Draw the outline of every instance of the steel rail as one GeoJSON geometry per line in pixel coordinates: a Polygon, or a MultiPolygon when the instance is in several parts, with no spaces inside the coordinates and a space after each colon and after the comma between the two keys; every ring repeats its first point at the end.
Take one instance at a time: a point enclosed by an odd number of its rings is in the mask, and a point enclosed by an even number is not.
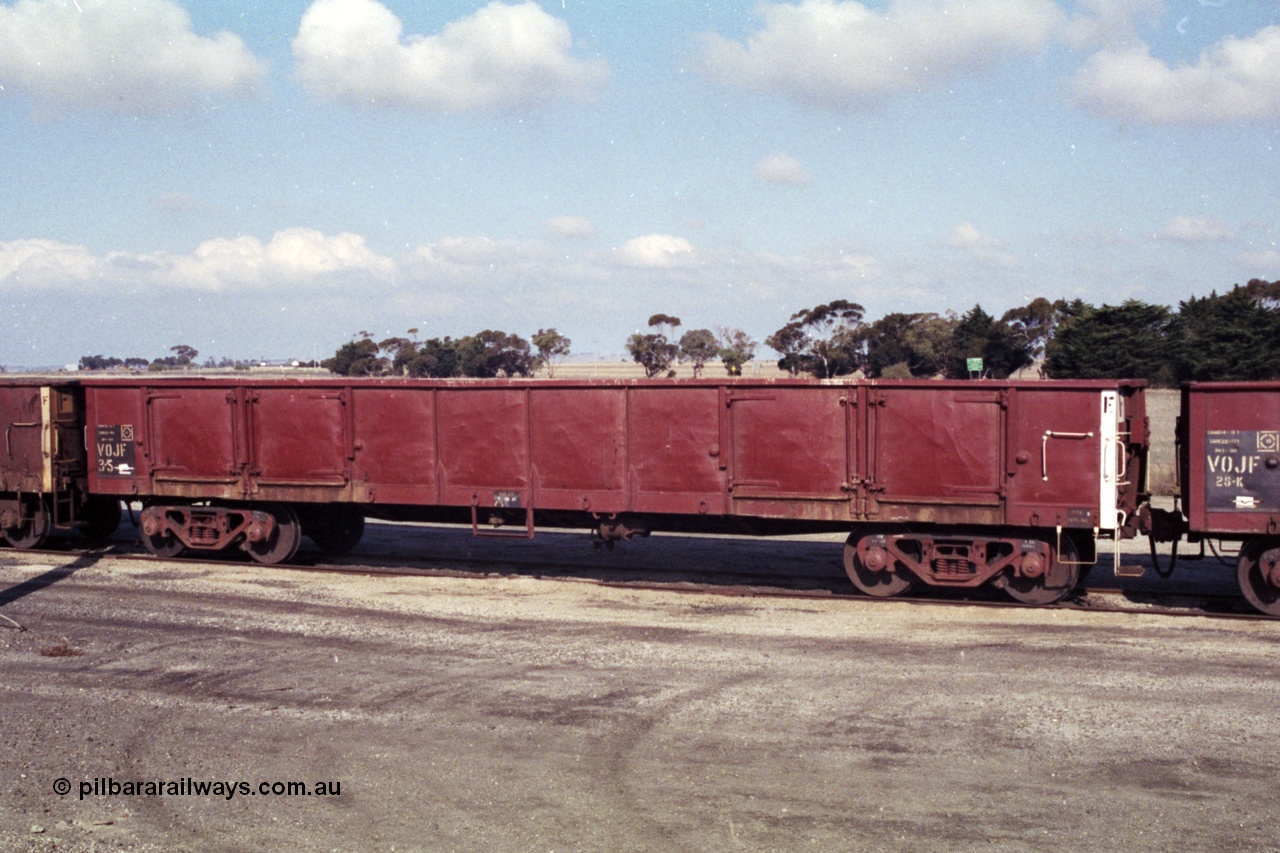
{"type": "Polygon", "coordinates": [[[1213,593],[1143,592],[1101,587],[1081,587],[1061,602],[1049,605],[1036,605],[1007,600],[993,590],[928,588],[929,594],[879,598],[859,594],[843,574],[740,573],[682,569],[654,566],[591,566],[565,561],[516,561],[509,558],[449,557],[445,560],[390,555],[364,554],[334,562],[310,551],[306,555],[322,558],[315,563],[260,564],[248,559],[191,557],[164,558],[151,555],[134,540],[115,540],[106,548],[0,549],[0,568],[7,556],[58,557],[96,553],[106,558],[196,566],[249,566],[286,571],[371,576],[457,578],[461,579],[526,578],[556,582],[587,583],[604,587],[719,596],[853,601],[870,603],[953,607],[958,606],[1204,618],[1240,621],[1274,621],[1274,617],[1248,610],[1239,596],[1213,593]],[[1170,605],[1169,599],[1190,599],[1210,606],[1170,605]],[[1113,604],[1105,600],[1141,596],[1142,603],[1113,604]],[[456,567],[414,566],[413,564],[446,562],[456,567]],[[680,580],[654,581],[651,576],[677,576],[680,580]],[[627,575],[628,579],[611,579],[598,575],[627,575]],[[812,584],[806,588],[795,587],[802,582],[812,584]],[[458,564],[477,568],[457,568],[458,564]]]}

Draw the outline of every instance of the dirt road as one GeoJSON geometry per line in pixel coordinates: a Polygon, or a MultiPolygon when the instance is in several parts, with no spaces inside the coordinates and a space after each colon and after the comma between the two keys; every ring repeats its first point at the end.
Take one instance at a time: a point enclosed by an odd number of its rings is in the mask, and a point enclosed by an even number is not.
{"type": "Polygon", "coordinates": [[[1280,696],[1280,624],[1054,611],[995,610],[842,600],[793,602],[612,589],[564,581],[316,576],[241,564],[193,568],[89,557],[50,562],[0,551],[0,616],[0,641],[0,846],[7,850],[697,850],[1279,850],[1275,732],[1280,696]],[[290,781],[341,787],[336,795],[287,795],[290,781]]]}

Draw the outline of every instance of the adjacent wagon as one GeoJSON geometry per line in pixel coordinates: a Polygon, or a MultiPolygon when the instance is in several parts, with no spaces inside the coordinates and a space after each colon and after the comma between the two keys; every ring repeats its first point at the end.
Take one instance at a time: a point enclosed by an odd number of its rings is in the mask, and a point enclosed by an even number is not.
{"type": "Polygon", "coordinates": [[[1212,540],[1239,543],[1236,555],[1237,579],[1243,595],[1256,609],[1280,617],[1280,382],[1192,383],[1183,388],[1177,434],[1179,475],[1182,513],[1157,525],[1158,538],[1178,540],[1184,532],[1192,543],[1212,540]]]}

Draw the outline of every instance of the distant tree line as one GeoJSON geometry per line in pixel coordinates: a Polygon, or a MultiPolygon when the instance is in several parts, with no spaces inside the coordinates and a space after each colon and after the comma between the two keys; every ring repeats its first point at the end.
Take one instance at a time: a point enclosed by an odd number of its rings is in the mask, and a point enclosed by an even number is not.
{"type": "MultiPolygon", "coordinates": [[[[1254,279],[1223,294],[1188,298],[1173,309],[1136,300],[1098,307],[1084,301],[1038,298],[997,318],[976,305],[966,313],[891,313],[868,323],[863,306],[842,299],[798,311],[763,342],[779,354],[778,367],[794,376],[836,377],[858,373],[871,378],[1004,378],[1034,365],[1040,375],[1058,379],[1139,378],[1164,387],[1187,381],[1280,379],[1280,282],[1254,279]]],[[[480,378],[528,376],[543,368],[550,377],[571,352],[571,339],[551,328],[538,330],[530,339],[495,329],[457,338],[447,336],[418,341],[418,329],[379,341],[365,331],[318,365],[343,376],[471,377],[480,378]]],[[[679,334],[681,319],[661,312],[648,318],[647,330],[634,332],[625,342],[626,350],[648,377],[675,376],[674,365],[689,363],[695,378],[717,359],[729,376],[736,376],[755,355],[759,344],[739,328],[692,329],[679,334]]],[[[152,360],[88,355],[80,359],[80,370],[126,369],[156,371],[194,367],[199,352],[182,343],[170,348],[171,355],[152,360]]],[[[208,359],[202,366],[247,369],[251,362],[208,359]]]]}
{"type": "MultiPolygon", "coordinates": [[[[392,337],[377,341],[371,333],[363,331],[336,351],[333,357],[320,362],[322,367],[343,376],[399,376],[429,378],[484,378],[528,376],[543,368],[552,379],[558,366],[570,355],[572,341],[554,328],[539,329],[530,339],[495,329],[457,338],[447,336],[418,341],[418,329],[407,330],[408,337],[392,337]]],[[[695,377],[700,376],[708,363],[719,358],[728,375],[740,375],[743,366],[753,358],[758,344],[741,330],[721,328],[714,332],[707,329],[693,329],[676,338],[675,331],[681,324],[680,318],[658,313],[649,318],[649,332],[633,334],[626,343],[627,350],[649,377],[673,375],[673,364],[690,363],[695,377]]]]}
{"type": "MultiPolygon", "coordinates": [[[[208,357],[202,362],[197,362],[198,351],[188,345],[182,344],[170,348],[172,355],[151,359],[134,357],[122,358],[98,354],[82,356],[77,366],[80,371],[140,371],[157,372],[174,370],[211,369],[228,369],[246,371],[257,365],[266,363],[251,359],[216,358],[208,357]]],[[[318,368],[320,363],[313,361],[290,360],[289,366],[318,368]]]]}
{"type": "Polygon", "coordinates": [[[1216,293],[1180,302],[1177,311],[1135,300],[1098,308],[1078,300],[1065,304],[1056,304],[1055,330],[1047,348],[1045,370],[1053,378],[1144,378],[1156,385],[1168,386],[1187,381],[1248,381],[1280,378],[1280,281],[1268,282],[1256,279],[1220,295],[1216,293]]]}
{"type": "Polygon", "coordinates": [[[944,377],[962,378],[974,375],[972,359],[981,359],[981,375],[1000,379],[1039,362],[1041,374],[1053,378],[1141,378],[1161,387],[1194,380],[1256,380],[1280,377],[1280,283],[1255,279],[1222,295],[1214,294],[1181,302],[1177,311],[1136,300],[1098,307],[1081,301],[1034,299],[1026,306],[1009,310],[998,320],[977,305],[964,314],[892,313],[868,324],[862,306],[841,299],[798,312],[764,342],[780,354],[779,367],[793,375],[806,374],[822,378],[859,373],[872,378],[944,377]]]}
{"type": "MultiPolygon", "coordinates": [[[[153,359],[131,357],[122,359],[118,357],[100,355],[86,355],[79,360],[78,367],[81,371],[119,370],[146,370],[153,372],[168,370],[187,369],[194,366],[196,357],[200,354],[195,348],[185,344],[180,344],[170,348],[171,355],[153,359]]],[[[219,366],[206,363],[206,367],[219,366]]]]}
{"type": "Polygon", "coordinates": [[[662,375],[673,376],[672,364],[690,362],[694,378],[700,377],[708,362],[719,359],[729,376],[741,375],[742,367],[754,357],[757,343],[741,330],[719,327],[715,333],[708,329],[693,329],[676,338],[675,331],[682,323],[680,318],[664,314],[655,314],[650,317],[647,324],[652,331],[647,333],[637,332],[628,338],[625,346],[635,362],[642,366],[648,378],[662,375]]]}
{"type": "MultiPolygon", "coordinates": [[[[858,373],[869,378],[1005,378],[1030,366],[1048,378],[1140,378],[1162,387],[1193,380],[1254,380],[1280,378],[1280,283],[1255,279],[1224,294],[1190,298],[1173,309],[1136,300],[1097,307],[1081,300],[1037,298],[996,318],[977,305],[965,313],[891,313],[868,323],[863,306],[843,299],[798,311],[763,342],[779,354],[778,367],[794,376],[835,377],[858,373]]],[[[494,329],[459,338],[416,339],[417,330],[378,342],[365,332],[321,364],[334,373],[353,376],[479,377],[526,376],[543,367],[553,376],[556,365],[570,354],[570,340],[553,329],[540,329],[530,340],[494,329]]],[[[696,378],[716,359],[732,377],[755,356],[759,344],[739,328],[693,329],[679,334],[681,318],[661,313],[648,317],[647,329],[630,335],[624,346],[648,377],[675,376],[674,366],[687,362],[696,378]]]]}
{"type": "Polygon", "coordinates": [[[552,329],[539,329],[533,337],[533,343],[518,335],[496,330],[486,330],[474,335],[457,338],[446,336],[419,342],[416,338],[418,329],[407,330],[410,337],[393,337],[375,342],[369,332],[359,332],[359,338],[341,346],[332,358],[322,361],[321,366],[333,373],[346,376],[403,376],[425,378],[471,377],[482,378],[529,376],[539,367],[545,367],[552,377],[557,366],[570,352],[571,340],[552,329]]]}

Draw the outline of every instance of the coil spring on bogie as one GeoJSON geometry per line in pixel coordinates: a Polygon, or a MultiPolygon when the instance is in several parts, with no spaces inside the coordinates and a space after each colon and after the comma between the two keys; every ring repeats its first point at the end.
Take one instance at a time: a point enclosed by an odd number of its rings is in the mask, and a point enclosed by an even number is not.
{"type": "Polygon", "coordinates": [[[193,513],[188,523],[187,535],[191,544],[214,544],[220,539],[222,525],[219,516],[213,513],[193,513]]]}
{"type": "Polygon", "coordinates": [[[972,561],[969,546],[957,544],[936,544],[932,568],[937,577],[966,578],[976,574],[976,567],[972,561]]]}
{"type": "Polygon", "coordinates": [[[219,537],[219,534],[216,528],[211,526],[193,526],[188,531],[189,539],[194,543],[216,543],[219,537]]]}
{"type": "Polygon", "coordinates": [[[934,560],[933,567],[935,574],[939,576],[962,577],[972,576],[975,572],[973,564],[967,557],[939,557],[934,560]]]}

